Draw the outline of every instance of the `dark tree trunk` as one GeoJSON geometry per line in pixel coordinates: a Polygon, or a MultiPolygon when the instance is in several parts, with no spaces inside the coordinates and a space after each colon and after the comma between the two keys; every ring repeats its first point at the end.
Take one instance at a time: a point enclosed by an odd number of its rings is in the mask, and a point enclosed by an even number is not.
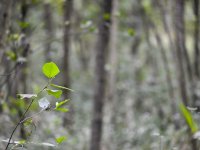
{"type": "Polygon", "coordinates": [[[9,26],[9,22],[11,13],[11,10],[12,0],[1,0],[0,5],[0,47],[4,46],[4,44],[6,32],[9,26]]]}
{"type": "MultiPolygon", "coordinates": [[[[66,0],[64,3],[64,31],[63,40],[64,56],[62,62],[63,78],[63,82],[64,86],[69,88],[71,87],[70,80],[70,34],[71,26],[72,22],[71,21],[73,10],[73,0],[66,0]]],[[[70,111],[67,113],[65,115],[63,119],[63,125],[68,127],[71,131],[71,126],[73,122],[73,108],[71,102],[70,104],[70,111]]],[[[70,93],[69,91],[65,91],[64,96],[65,99],[69,99],[70,97],[70,93]]]]}
{"type": "MultiPolygon", "coordinates": [[[[9,27],[11,14],[12,10],[12,0],[1,0],[0,3],[0,64],[3,69],[0,71],[4,70],[4,73],[7,73],[9,70],[9,63],[7,59],[5,57],[5,53],[6,39],[5,41],[7,34],[6,36],[6,31],[7,31],[9,27]]],[[[2,88],[7,82],[9,80],[9,76],[8,76],[0,79],[0,92],[2,92],[2,88]]],[[[1,101],[0,104],[0,112],[2,112],[3,111],[2,106],[3,101],[1,101]]]]}
{"type": "MultiPolygon", "coordinates": [[[[178,63],[178,67],[180,67],[176,69],[179,70],[179,74],[178,78],[179,82],[180,94],[182,100],[184,104],[184,105],[188,106],[189,102],[189,97],[188,93],[186,80],[186,76],[185,72],[187,70],[188,76],[189,74],[190,83],[192,83],[192,70],[189,69],[190,65],[187,59],[187,57],[189,58],[186,53],[187,53],[185,43],[185,38],[184,15],[184,11],[185,1],[183,0],[176,0],[175,15],[175,27],[176,31],[175,36],[176,47],[178,63]],[[184,70],[184,59],[186,59],[186,66],[187,68],[188,69],[184,70]]],[[[191,147],[193,150],[197,150],[196,140],[191,136],[191,147]]]]}
{"type": "MultiPolygon", "coordinates": [[[[28,40],[28,27],[21,27],[21,34],[24,34],[24,38],[23,36],[21,40],[21,45],[22,52],[21,52],[19,57],[21,57],[25,59],[26,60],[25,62],[21,62],[21,66],[19,72],[17,72],[17,78],[18,78],[16,82],[17,82],[16,88],[16,92],[21,93],[26,93],[28,92],[27,79],[27,71],[28,54],[30,50],[30,44],[28,40]],[[21,85],[21,89],[20,87],[21,85]]],[[[21,17],[20,21],[25,23],[26,21],[27,23],[27,19],[29,6],[26,0],[22,0],[21,3],[21,17]]],[[[23,125],[22,125],[20,129],[20,134],[21,138],[26,139],[27,137],[25,129],[23,125]]],[[[23,110],[20,110],[19,108],[18,113],[20,119],[22,115],[23,114],[23,110]]],[[[14,93],[12,94],[16,94],[18,93],[14,93]]]]}
{"type": "Polygon", "coordinates": [[[194,65],[194,69],[195,77],[199,79],[200,77],[200,69],[199,71],[200,67],[199,69],[200,58],[199,43],[199,28],[200,24],[198,23],[200,23],[199,10],[199,0],[194,0],[194,7],[195,23],[194,38],[194,59],[195,57],[194,65]]]}
{"type": "Polygon", "coordinates": [[[108,48],[110,31],[111,21],[111,16],[110,18],[112,7],[112,0],[103,0],[101,4],[101,8],[102,10],[101,15],[101,19],[99,23],[98,32],[99,30],[98,39],[96,45],[96,57],[95,76],[96,77],[95,84],[94,102],[93,105],[93,116],[91,129],[91,133],[90,150],[99,150],[101,149],[101,145],[102,129],[103,123],[102,118],[103,120],[103,111],[105,95],[106,81],[106,73],[105,69],[106,59],[106,54],[108,54],[108,48]],[[107,15],[110,17],[105,17],[105,15],[107,15]]]}
{"type": "Polygon", "coordinates": [[[47,36],[46,40],[47,40],[45,44],[45,57],[47,58],[45,58],[47,62],[51,61],[52,60],[51,57],[51,43],[53,39],[51,38],[55,37],[53,35],[53,28],[52,13],[52,8],[50,3],[46,3],[45,5],[44,3],[44,20],[45,24],[46,38],[47,36]]]}
{"type": "Polygon", "coordinates": [[[181,21],[178,24],[178,21],[177,21],[177,30],[179,28],[180,31],[179,36],[180,40],[179,43],[180,41],[180,46],[183,52],[183,60],[186,60],[182,62],[185,64],[186,68],[186,73],[188,77],[189,81],[189,85],[191,89],[193,82],[193,70],[192,68],[190,59],[187,48],[186,49],[185,29],[185,23],[184,19],[185,9],[185,0],[179,0],[179,2],[177,4],[177,15],[176,13],[177,20],[181,21]]]}
{"type": "Polygon", "coordinates": [[[110,27],[110,47],[109,58],[108,60],[111,67],[111,68],[108,73],[108,84],[106,98],[105,109],[107,113],[108,118],[108,122],[106,127],[108,127],[108,130],[111,130],[111,132],[107,139],[106,140],[107,149],[117,149],[115,141],[116,121],[117,103],[118,103],[116,83],[117,82],[117,78],[118,60],[118,49],[119,51],[118,44],[118,19],[117,15],[119,8],[119,0],[113,0],[112,8],[111,21],[112,23],[110,27]]]}
{"type": "Polygon", "coordinates": [[[178,63],[178,67],[177,70],[179,71],[178,76],[179,83],[180,93],[181,98],[185,105],[187,105],[189,101],[188,102],[189,98],[187,88],[186,80],[186,76],[184,68],[184,56],[185,42],[184,25],[184,0],[176,0],[175,15],[175,31],[176,29],[175,36],[176,50],[178,63]]]}
{"type": "MultiPolygon", "coordinates": [[[[199,30],[200,26],[199,22],[200,24],[199,8],[199,0],[194,0],[194,14],[195,18],[194,27],[194,75],[195,79],[193,80],[199,80],[200,78],[200,70],[199,65],[200,61],[200,57],[199,40],[199,33],[200,35],[199,30]]],[[[197,85],[198,82],[194,82],[194,88],[192,92],[194,93],[192,93],[193,99],[193,105],[197,107],[200,107],[198,103],[199,96],[198,95],[195,91],[196,91],[197,85]]]]}

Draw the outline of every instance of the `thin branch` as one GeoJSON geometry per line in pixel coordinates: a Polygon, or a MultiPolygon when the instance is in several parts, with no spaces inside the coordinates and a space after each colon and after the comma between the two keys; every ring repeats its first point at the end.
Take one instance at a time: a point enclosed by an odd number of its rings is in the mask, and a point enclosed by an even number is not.
{"type": "MultiPolygon", "coordinates": [[[[15,132],[18,127],[23,121],[27,113],[32,105],[36,98],[33,98],[31,101],[31,102],[26,109],[19,121],[14,128],[10,136],[7,144],[5,150],[7,150],[9,145],[10,145],[10,142],[15,132]]],[[[37,95],[41,94],[49,85],[52,79],[50,79],[45,87],[40,91],[39,91],[37,95]]]]}
{"type": "Polygon", "coordinates": [[[27,117],[23,120],[19,123],[21,124],[25,122],[25,121],[34,117],[38,115],[44,111],[46,109],[41,109],[40,111],[36,113],[29,117],[27,117]]]}

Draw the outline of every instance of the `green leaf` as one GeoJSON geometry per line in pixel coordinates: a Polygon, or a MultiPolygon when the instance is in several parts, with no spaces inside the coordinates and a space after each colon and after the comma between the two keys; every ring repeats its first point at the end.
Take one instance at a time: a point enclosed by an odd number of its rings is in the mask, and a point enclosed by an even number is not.
{"type": "Polygon", "coordinates": [[[180,107],[181,112],[186,121],[186,122],[190,128],[193,134],[194,133],[197,131],[198,131],[198,127],[196,123],[193,119],[192,115],[187,109],[184,105],[184,104],[181,103],[179,107],[180,107]]]}
{"type": "Polygon", "coordinates": [[[48,94],[54,96],[56,98],[60,98],[62,94],[62,90],[55,90],[47,89],[46,92],[47,90],[48,94]]]}
{"type": "Polygon", "coordinates": [[[56,103],[56,108],[58,108],[67,103],[69,100],[63,100],[65,101],[57,102],[56,103]]]}
{"type": "Polygon", "coordinates": [[[43,66],[42,71],[45,76],[50,79],[50,78],[54,78],[60,71],[57,65],[53,62],[48,62],[50,63],[45,63],[43,66]]]}
{"type": "Polygon", "coordinates": [[[129,28],[127,32],[128,32],[129,36],[134,36],[135,34],[135,33],[134,29],[130,28],[129,28]]]}
{"type": "Polygon", "coordinates": [[[28,22],[18,22],[18,24],[22,29],[26,29],[26,28],[30,27],[30,23],[28,22]]]}
{"type": "Polygon", "coordinates": [[[105,13],[103,16],[103,19],[106,20],[110,20],[110,16],[111,17],[109,13],[105,13]]]}
{"type": "Polygon", "coordinates": [[[67,112],[70,111],[66,108],[59,108],[68,102],[70,100],[63,100],[65,101],[57,102],[56,101],[56,105],[55,110],[58,111],[63,112],[67,112]]]}
{"type": "Polygon", "coordinates": [[[17,55],[12,51],[7,51],[5,52],[9,59],[15,61],[17,59],[17,55]]]}
{"type": "Polygon", "coordinates": [[[17,98],[20,99],[27,99],[36,98],[38,96],[35,94],[17,94],[17,98]]]}
{"type": "Polygon", "coordinates": [[[72,90],[72,89],[61,86],[54,84],[49,84],[53,87],[58,88],[71,91],[73,92],[75,90],[72,90]]]}
{"type": "Polygon", "coordinates": [[[56,111],[64,112],[68,112],[69,110],[66,108],[55,108],[56,111]]]}
{"type": "Polygon", "coordinates": [[[20,142],[18,143],[22,145],[26,143],[26,140],[21,140],[17,142],[20,142]]]}
{"type": "Polygon", "coordinates": [[[57,138],[56,139],[56,143],[59,144],[63,143],[67,138],[65,137],[67,136],[61,136],[57,138]]]}

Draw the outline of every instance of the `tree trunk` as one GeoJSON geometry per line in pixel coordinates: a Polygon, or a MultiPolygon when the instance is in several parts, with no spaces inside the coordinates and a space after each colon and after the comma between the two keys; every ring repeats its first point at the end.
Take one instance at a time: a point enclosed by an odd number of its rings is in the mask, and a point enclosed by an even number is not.
{"type": "MultiPolygon", "coordinates": [[[[70,80],[70,35],[71,25],[71,21],[73,10],[73,0],[65,0],[64,3],[64,27],[63,44],[64,56],[62,62],[63,78],[63,82],[64,86],[69,88],[71,87],[70,80]]],[[[70,111],[67,113],[65,115],[63,119],[63,125],[68,127],[71,131],[71,126],[73,122],[73,108],[71,102],[70,104],[70,111]]],[[[70,97],[70,93],[69,91],[65,91],[64,96],[65,99],[69,99],[70,97]]]]}
{"type": "Polygon", "coordinates": [[[44,20],[45,24],[46,38],[47,36],[46,40],[47,40],[45,44],[45,57],[47,58],[45,58],[47,62],[51,61],[51,49],[52,51],[51,46],[52,38],[54,37],[53,34],[53,28],[52,13],[52,8],[50,3],[45,3],[44,6],[44,20]]]}
{"type": "MultiPolygon", "coordinates": [[[[9,65],[8,61],[5,57],[5,52],[6,40],[6,31],[8,31],[9,26],[10,22],[10,18],[12,10],[12,0],[1,0],[0,3],[0,65],[3,65],[0,67],[4,68],[4,73],[7,73],[9,70],[9,65]]],[[[7,82],[9,78],[9,76],[6,76],[0,80],[0,92],[2,92],[2,88],[7,82]]],[[[1,101],[0,104],[0,114],[3,110],[2,107],[3,101],[1,101]]],[[[1,72],[3,70],[2,68],[1,72]]]]}
{"type": "MultiPolygon", "coordinates": [[[[172,112],[173,115],[176,109],[175,95],[173,86],[173,82],[170,73],[170,67],[166,51],[164,47],[162,39],[157,29],[156,23],[152,20],[150,20],[153,29],[155,33],[155,37],[159,50],[160,48],[161,58],[163,62],[164,69],[166,76],[166,82],[168,90],[170,103],[172,112]]],[[[161,14],[161,18],[163,23],[164,29],[167,35],[169,40],[170,48],[173,50],[174,45],[173,47],[172,37],[170,33],[169,26],[167,22],[166,15],[166,9],[163,5],[162,1],[156,1],[154,0],[152,4],[152,8],[153,7],[155,11],[156,9],[157,8],[161,14]]],[[[175,56],[174,54],[173,56],[175,56]]]]}
{"type": "MultiPolygon", "coordinates": [[[[24,58],[26,60],[25,62],[21,62],[21,67],[18,69],[20,69],[17,73],[17,78],[18,78],[16,82],[17,82],[16,91],[19,93],[26,93],[28,92],[27,79],[27,71],[28,54],[30,50],[30,44],[28,40],[28,27],[21,27],[21,34],[24,34],[24,38],[23,36],[21,39],[20,47],[22,48],[22,54],[21,52],[20,57],[24,58]]],[[[24,23],[27,21],[28,12],[29,6],[26,0],[21,0],[21,17],[20,21],[24,23]]],[[[20,134],[21,138],[26,139],[27,137],[25,129],[23,125],[23,123],[20,129],[20,134]]],[[[19,108],[18,113],[20,119],[22,115],[23,114],[23,110],[20,110],[19,108]]],[[[14,93],[12,94],[16,94],[18,93],[14,93]]]]}
{"type": "Polygon", "coordinates": [[[109,37],[110,33],[111,19],[110,14],[111,16],[112,6],[112,0],[103,0],[101,4],[101,8],[102,10],[100,16],[101,14],[101,19],[99,23],[98,32],[99,30],[98,39],[96,45],[96,56],[95,77],[96,77],[95,84],[94,100],[93,107],[93,116],[91,130],[91,137],[90,150],[100,150],[101,148],[102,127],[103,125],[103,111],[105,95],[106,81],[106,72],[105,68],[106,60],[106,54],[108,54],[109,37]]]}
{"type": "Polygon", "coordinates": [[[175,99],[175,95],[173,85],[172,79],[170,73],[169,61],[168,60],[165,49],[164,48],[161,38],[159,35],[157,30],[155,26],[154,31],[155,29],[155,35],[157,43],[161,51],[161,55],[163,62],[165,72],[166,76],[166,81],[167,81],[166,83],[168,88],[170,103],[171,101],[171,106],[172,112],[174,112],[176,107],[175,99]]]}
{"type": "MultiPolygon", "coordinates": [[[[199,40],[199,25],[200,21],[199,10],[199,0],[194,0],[194,14],[195,18],[194,27],[194,78],[195,76],[194,81],[196,80],[198,81],[200,78],[200,70],[199,65],[200,61],[200,57],[199,40]]],[[[196,89],[198,85],[198,82],[196,82],[192,83],[194,84],[194,88],[192,89],[193,106],[198,107],[200,108],[199,101],[198,103],[199,97],[197,93],[196,94],[197,89],[196,89]]]]}
{"type": "Polygon", "coordinates": [[[200,69],[199,71],[200,67],[199,69],[200,58],[199,43],[199,25],[200,21],[199,12],[199,0],[194,0],[194,11],[195,19],[195,23],[194,28],[195,26],[194,35],[194,59],[195,57],[194,64],[194,70],[195,76],[198,80],[200,77],[200,69]]]}
{"type": "Polygon", "coordinates": [[[110,69],[108,75],[108,88],[107,86],[108,92],[106,96],[106,103],[105,109],[107,113],[107,115],[106,115],[108,119],[107,123],[107,127],[108,127],[107,131],[111,131],[108,134],[107,145],[107,149],[117,149],[115,146],[115,135],[116,121],[117,97],[116,86],[117,76],[118,58],[118,20],[117,16],[119,4],[118,5],[119,1],[117,0],[113,0],[113,5],[111,19],[112,23],[110,27],[110,44],[109,63],[110,69]]]}
{"type": "MultiPolygon", "coordinates": [[[[184,58],[187,59],[186,56],[187,58],[185,43],[185,37],[184,20],[184,11],[185,1],[183,0],[176,0],[175,17],[175,27],[176,31],[175,36],[176,47],[178,63],[178,67],[180,67],[176,69],[179,70],[179,74],[178,79],[179,81],[180,95],[184,104],[184,105],[188,106],[189,102],[189,97],[187,87],[185,70],[184,69],[184,58]]],[[[191,136],[191,147],[193,150],[197,150],[196,140],[191,136]]],[[[187,67],[187,71],[188,75],[193,73],[191,72],[191,70],[188,68],[190,64],[189,65],[186,59],[187,67]]],[[[189,77],[192,84],[191,75],[191,77],[189,77]]]]}
{"type": "MultiPolygon", "coordinates": [[[[200,21],[199,10],[199,0],[194,0],[194,5],[193,7],[195,19],[194,28],[194,72],[195,80],[199,80],[200,78],[200,70],[199,65],[200,61],[200,57],[199,40],[199,25],[200,21]]],[[[196,94],[197,88],[196,90],[198,82],[196,82],[194,83],[193,96],[192,94],[193,98],[193,105],[196,107],[200,107],[200,104],[199,106],[198,101],[199,97],[197,93],[196,94]]]]}
{"type": "Polygon", "coordinates": [[[184,23],[183,17],[184,13],[184,0],[176,0],[175,15],[175,31],[176,29],[175,36],[176,50],[178,63],[178,67],[177,70],[179,71],[178,76],[179,83],[180,93],[181,98],[185,105],[187,105],[189,101],[188,102],[189,98],[187,88],[186,80],[186,76],[184,68],[184,50],[185,46],[184,23]]]}
{"type": "Polygon", "coordinates": [[[11,13],[11,10],[12,0],[1,0],[0,5],[0,46],[1,48],[4,44],[6,32],[9,26],[9,22],[11,13]]]}
{"type": "Polygon", "coordinates": [[[154,50],[151,39],[150,31],[152,27],[152,25],[150,19],[146,13],[144,7],[141,2],[142,1],[138,0],[140,12],[142,14],[141,16],[143,20],[143,28],[145,36],[145,39],[149,48],[147,51],[147,55],[146,62],[148,67],[149,65],[151,69],[152,67],[152,80],[153,78],[152,83],[155,84],[159,79],[158,80],[159,76],[159,71],[158,71],[160,67],[158,61],[157,52],[154,50]]]}

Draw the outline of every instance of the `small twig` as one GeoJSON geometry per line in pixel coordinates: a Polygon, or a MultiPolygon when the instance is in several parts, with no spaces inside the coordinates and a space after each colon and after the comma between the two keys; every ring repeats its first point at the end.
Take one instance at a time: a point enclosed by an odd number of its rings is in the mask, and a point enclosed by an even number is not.
{"type": "MultiPolygon", "coordinates": [[[[10,142],[15,132],[18,127],[23,121],[27,113],[32,105],[36,98],[36,97],[32,99],[31,102],[26,109],[19,121],[13,130],[10,136],[7,144],[5,150],[7,150],[10,144],[10,142]]],[[[37,96],[38,95],[44,91],[49,85],[52,79],[50,79],[45,87],[39,92],[38,92],[37,96]]]]}
{"type": "Polygon", "coordinates": [[[29,117],[27,117],[23,120],[19,123],[21,124],[25,122],[25,121],[34,117],[38,115],[44,111],[46,109],[43,109],[38,112],[29,117]]]}
{"type": "Polygon", "coordinates": [[[15,127],[12,132],[9,139],[6,147],[5,150],[7,150],[11,140],[16,130],[21,123],[21,122],[24,118],[24,117],[29,110],[29,109],[34,101],[35,99],[36,98],[32,99],[32,101],[31,102],[22,116],[20,120],[15,127]]]}

